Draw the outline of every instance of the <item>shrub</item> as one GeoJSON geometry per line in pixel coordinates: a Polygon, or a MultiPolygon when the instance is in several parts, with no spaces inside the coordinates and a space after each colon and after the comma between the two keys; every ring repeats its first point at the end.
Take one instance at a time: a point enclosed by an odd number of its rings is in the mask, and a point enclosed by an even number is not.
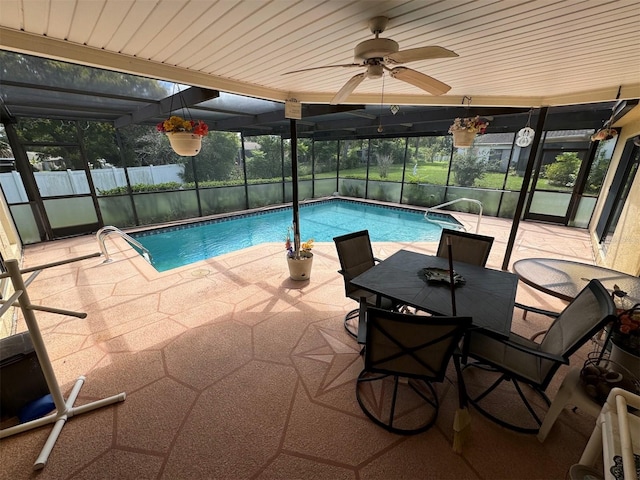
{"type": "Polygon", "coordinates": [[[481,179],[484,175],[487,169],[486,163],[478,160],[478,157],[472,153],[470,148],[470,151],[464,154],[455,153],[453,157],[451,168],[458,186],[470,187],[474,185],[476,180],[481,179]]]}
{"type": "Polygon", "coordinates": [[[580,164],[580,160],[575,152],[566,152],[555,157],[555,162],[545,166],[543,172],[543,177],[548,179],[551,185],[572,187],[574,183],[580,164]]]}

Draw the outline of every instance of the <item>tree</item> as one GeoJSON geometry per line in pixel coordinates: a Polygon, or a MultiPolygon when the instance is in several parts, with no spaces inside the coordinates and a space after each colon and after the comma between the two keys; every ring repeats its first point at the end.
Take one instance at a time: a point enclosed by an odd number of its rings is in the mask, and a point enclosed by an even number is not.
{"type": "Polygon", "coordinates": [[[315,141],[313,147],[315,163],[315,173],[335,172],[337,168],[337,141],[333,140],[331,141],[315,141]]]}
{"type": "Polygon", "coordinates": [[[610,164],[610,158],[606,158],[604,149],[599,151],[591,167],[588,177],[585,189],[585,193],[597,195],[601,187],[610,164]]]}
{"type": "MultiPolygon", "coordinates": [[[[27,143],[77,144],[79,140],[76,125],[78,126],[85,149],[88,162],[95,168],[105,163],[118,166],[134,166],[150,163],[158,164],[171,163],[171,156],[162,155],[162,140],[147,136],[150,126],[131,126],[121,130],[124,143],[123,153],[126,165],[122,165],[122,155],[115,139],[115,130],[112,124],[104,122],[52,120],[48,119],[28,119],[22,118],[19,122],[16,130],[22,142],[27,143]]],[[[147,98],[154,100],[165,97],[169,94],[164,82],[148,78],[10,52],[0,51],[0,78],[21,78],[52,87],[71,88],[99,93],[113,93],[134,98],[147,98]]],[[[82,168],[79,152],[75,148],[54,145],[38,147],[38,151],[44,156],[62,157],[67,167],[82,168]]]]}
{"type": "Polygon", "coordinates": [[[112,124],[100,122],[76,121],[44,119],[21,118],[16,126],[16,131],[21,143],[45,143],[50,144],[35,147],[41,159],[54,158],[60,158],[58,168],[83,169],[82,161],[78,145],[81,140],[85,149],[87,162],[94,168],[98,168],[105,163],[116,164],[120,162],[120,154],[115,141],[115,130],[112,124]]]}
{"type": "Polygon", "coordinates": [[[231,178],[234,171],[234,167],[238,161],[240,150],[240,140],[237,134],[229,132],[210,131],[208,135],[203,138],[201,152],[195,157],[181,157],[181,162],[185,164],[185,168],[182,176],[183,182],[191,182],[195,181],[193,172],[190,167],[192,158],[195,159],[196,170],[199,181],[227,180],[231,178]]]}
{"type": "Polygon", "coordinates": [[[351,169],[359,167],[363,163],[366,158],[366,145],[365,140],[341,140],[340,169],[342,170],[351,169]]]}
{"type": "Polygon", "coordinates": [[[543,177],[548,179],[550,185],[563,186],[573,186],[581,161],[576,152],[565,152],[555,157],[555,162],[545,166],[543,170],[543,177]]]}
{"type": "Polygon", "coordinates": [[[387,178],[389,171],[390,167],[393,163],[393,157],[389,154],[376,154],[376,159],[379,171],[380,178],[383,179],[387,178]]]}
{"type": "Polygon", "coordinates": [[[301,176],[304,175],[311,175],[312,166],[311,159],[311,138],[298,138],[298,172],[301,176]]]}
{"type": "Polygon", "coordinates": [[[51,87],[71,88],[90,91],[114,93],[127,96],[154,99],[162,98],[168,94],[167,90],[161,81],[143,77],[63,62],[5,51],[0,51],[0,78],[7,79],[28,79],[33,83],[37,83],[51,87]]]}
{"type": "Polygon", "coordinates": [[[280,137],[275,135],[263,135],[265,136],[245,137],[245,144],[248,142],[254,142],[259,145],[259,149],[246,153],[246,159],[247,177],[251,179],[272,178],[277,178],[282,176],[282,149],[280,137]]]}
{"type": "Polygon", "coordinates": [[[371,139],[371,152],[375,155],[391,156],[392,163],[398,163],[402,164],[404,160],[406,139],[402,137],[398,138],[388,139],[371,139]]]}
{"type": "Polygon", "coordinates": [[[247,177],[250,179],[265,179],[277,177],[273,173],[277,170],[270,160],[270,158],[266,155],[264,151],[256,150],[250,154],[252,155],[246,157],[246,165],[247,177]]]}
{"type": "Polygon", "coordinates": [[[95,168],[101,168],[103,164],[108,163],[112,165],[117,165],[121,160],[120,152],[115,141],[115,129],[113,125],[108,123],[79,121],[78,124],[82,137],[88,162],[95,168]]]}

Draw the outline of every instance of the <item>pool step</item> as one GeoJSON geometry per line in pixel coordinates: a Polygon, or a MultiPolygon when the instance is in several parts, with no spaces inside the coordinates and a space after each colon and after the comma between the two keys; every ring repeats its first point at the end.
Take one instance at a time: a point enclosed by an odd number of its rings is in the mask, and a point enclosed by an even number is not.
{"type": "Polygon", "coordinates": [[[460,222],[452,215],[438,212],[428,211],[424,214],[424,219],[429,222],[436,224],[444,228],[448,228],[456,230],[466,230],[465,226],[460,222]]]}

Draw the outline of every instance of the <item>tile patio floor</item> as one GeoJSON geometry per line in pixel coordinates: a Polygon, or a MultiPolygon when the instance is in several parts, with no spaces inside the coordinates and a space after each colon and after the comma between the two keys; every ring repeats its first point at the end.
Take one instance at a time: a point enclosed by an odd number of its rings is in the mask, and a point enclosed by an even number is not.
{"type": "MultiPolygon", "coordinates": [[[[105,265],[99,257],[44,270],[28,288],[32,303],[85,312],[89,315],[84,320],[41,312],[35,312],[64,398],[79,375],[87,376],[76,405],[122,392],[128,394],[124,402],[72,418],[65,425],[44,469],[34,474],[31,468],[52,427],[48,426],[0,440],[0,480],[39,479],[381,479],[563,479],[582,452],[595,419],[566,409],[543,445],[534,436],[514,433],[490,423],[471,408],[472,434],[461,455],[453,453],[451,428],[456,404],[455,385],[443,384],[441,410],[436,426],[424,434],[408,437],[396,436],[377,427],[364,416],[355,399],[355,378],[363,366],[357,344],[343,331],[342,318],[356,304],[346,298],[333,243],[317,243],[310,282],[290,281],[281,244],[265,244],[163,273],[156,272],[122,240],[111,236],[106,243],[114,261],[105,265]]],[[[556,257],[592,262],[587,231],[526,222],[521,223],[512,261],[527,257],[556,257]]],[[[23,268],[100,251],[92,235],[26,247],[23,268]]],[[[479,233],[496,237],[488,266],[500,269],[511,222],[485,216],[479,233]]],[[[375,243],[373,252],[382,259],[403,248],[434,254],[436,243],[375,243]]],[[[518,301],[558,310],[563,303],[519,284],[518,301]]],[[[513,329],[525,335],[537,331],[549,321],[531,313],[525,322],[516,310],[513,329]]],[[[552,398],[567,367],[563,367],[548,392],[552,398]]],[[[572,358],[572,365],[582,365],[587,348],[572,358]]],[[[22,318],[18,317],[17,332],[27,329],[22,318]]],[[[475,218],[458,217],[475,226],[475,218]]]]}

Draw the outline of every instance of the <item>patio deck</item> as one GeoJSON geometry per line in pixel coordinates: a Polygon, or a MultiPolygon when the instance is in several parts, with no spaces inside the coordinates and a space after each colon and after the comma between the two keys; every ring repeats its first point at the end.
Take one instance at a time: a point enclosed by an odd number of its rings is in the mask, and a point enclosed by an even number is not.
{"type": "MultiPolygon", "coordinates": [[[[44,469],[34,474],[31,469],[52,427],[48,426],[1,440],[0,479],[199,479],[410,479],[563,479],[581,454],[594,423],[593,417],[566,409],[543,445],[534,436],[515,433],[493,424],[471,409],[472,433],[461,455],[452,452],[452,426],[457,396],[455,384],[446,383],[440,388],[442,408],[436,425],[428,432],[407,438],[382,431],[364,416],[355,400],[355,379],[363,365],[357,344],[343,331],[342,316],[357,305],[346,298],[333,243],[316,244],[311,281],[296,282],[289,280],[282,244],[265,244],[159,274],[119,238],[112,237],[106,242],[114,261],[105,265],[98,257],[44,270],[27,289],[33,303],[89,313],[85,320],[35,312],[64,397],[80,374],[87,377],[76,405],[125,391],[127,401],[69,419],[44,469]]],[[[527,222],[521,223],[511,262],[528,257],[553,257],[592,262],[587,231],[527,222]]],[[[93,235],[26,247],[23,268],[99,251],[93,235]]],[[[512,222],[485,216],[479,233],[496,237],[488,265],[500,269],[512,222]]],[[[434,254],[436,243],[375,243],[373,252],[382,259],[403,248],[434,254]]],[[[557,310],[563,303],[519,283],[517,301],[557,310]]],[[[524,322],[520,311],[515,311],[513,329],[527,335],[547,325],[550,320],[531,313],[524,322]]],[[[548,391],[552,399],[568,367],[563,367],[548,391]]],[[[591,346],[584,347],[572,359],[573,366],[580,366],[591,346]]],[[[16,331],[27,329],[20,316],[16,331]]]]}

